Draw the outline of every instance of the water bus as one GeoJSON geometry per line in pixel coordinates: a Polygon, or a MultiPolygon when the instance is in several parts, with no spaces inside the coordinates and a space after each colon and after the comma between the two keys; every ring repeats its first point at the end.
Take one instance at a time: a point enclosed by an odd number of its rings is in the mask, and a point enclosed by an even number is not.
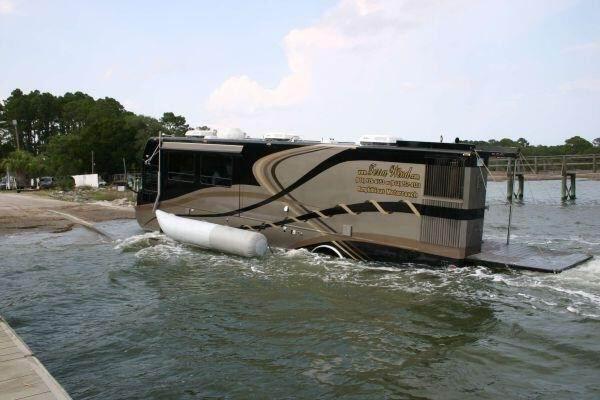
{"type": "Polygon", "coordinates": [[[147,230],[160,230],[155,211],[159,209],[182,218],[197,220],[263,233],[271,246],[312,251],[355,260],[377,260],[397,262],[468,263],[508,266],[557,272],[587,260],[589,256],[560,253],[540,255],[522,244],[483,243],[487,174],[485,166],[491,156],[517,157],[516,149],[479,150],[472,144],[405,141],[384,136],[370,135],[362,137],[359,143],[329,143],[301,140],[296,136],[280,134],[267,135],[262,139],[247,138],[243,135],[214,135],[151,138],[145,146],[141,189],[138,194],[136,217],[141,227],[147,230]]]}

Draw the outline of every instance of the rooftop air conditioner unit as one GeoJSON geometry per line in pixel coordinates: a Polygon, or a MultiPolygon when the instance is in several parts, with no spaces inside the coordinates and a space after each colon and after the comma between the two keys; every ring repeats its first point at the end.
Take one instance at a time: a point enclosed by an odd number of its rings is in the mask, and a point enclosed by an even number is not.
{"type": "Polygon", "coordinates": [[[199,137],[212,136],[216,136],[216,130],[212,129],[207,130],[193,129],[192,130],[188,130],[185,134],[186,137],[199,137]]]}
{"type": "Polygon", "coordinates": [[[398,140],[402,140],[399,138],[394,136],[386,135],[368,134],[370,135],[364,135],[360,137],[359,141],[358,141],[360,145],[395,145],[398,140]]]}
{"type": "Polygon", "coordinates": [[[224,129],[219,129],[216,134],[217,138],[222,139],[227,139],[238,140],[245,139],[247,134],[240,129],[238,128],[222,128],[224,129]]]}
{"type": "Polygon", "coordinates": [[[265,140],[278,141],[290,141],[292,142],[300,140],[299,136],[287,133],[277,132],[273,132],[271,133],[267,133],[263,136],[265,140]]]}

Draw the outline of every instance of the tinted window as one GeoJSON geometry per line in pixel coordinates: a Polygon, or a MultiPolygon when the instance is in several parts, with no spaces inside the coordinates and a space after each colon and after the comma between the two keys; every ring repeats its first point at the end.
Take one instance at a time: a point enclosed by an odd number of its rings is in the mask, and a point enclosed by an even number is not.
{"type": "Polygon", "coordinates": [[[172,181],[190,182],[194,183],[194,177],[195,173],[194,168],[194,154],[190,152],[168,152],[168,179],[172,181]]]}
{"type": "Polygon", "coordinates": [[[215,154],[204,154],[201,159],[200,176],[200,182],[204,184],[216,186],[231,186],[233,174],[233,160],[231,156],[215,154]]]}

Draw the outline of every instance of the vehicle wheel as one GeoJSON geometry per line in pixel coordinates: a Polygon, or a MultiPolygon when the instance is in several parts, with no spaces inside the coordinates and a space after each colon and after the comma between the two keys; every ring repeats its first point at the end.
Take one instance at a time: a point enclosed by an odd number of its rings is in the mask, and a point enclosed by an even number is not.
{"type": "Polygon", "coordinates": [[[326,255],[334,258],[338,258],[343,259],[344,257],[338,249],[331,245],[319,245],[312,249],[311,253],[326,255]]]}

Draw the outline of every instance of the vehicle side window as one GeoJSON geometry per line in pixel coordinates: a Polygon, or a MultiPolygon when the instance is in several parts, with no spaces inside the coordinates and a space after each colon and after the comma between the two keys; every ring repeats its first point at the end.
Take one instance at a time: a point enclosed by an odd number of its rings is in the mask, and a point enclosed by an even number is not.
{"type": "Polygon", "coordinates": [[[233,160],[231,156],[218,154],[203,154],[202,156],[200,172],[200,182],[203,184],[215,186],[231,186],[233,175],[233,160]]]}
{"type": "Polygon", "coordinates": [[[193,183],[195,174],[194,165],[194,154],[190,152],[169,152],[168,155],[167,174],[168,180],[173,181],[193,183]]]}

